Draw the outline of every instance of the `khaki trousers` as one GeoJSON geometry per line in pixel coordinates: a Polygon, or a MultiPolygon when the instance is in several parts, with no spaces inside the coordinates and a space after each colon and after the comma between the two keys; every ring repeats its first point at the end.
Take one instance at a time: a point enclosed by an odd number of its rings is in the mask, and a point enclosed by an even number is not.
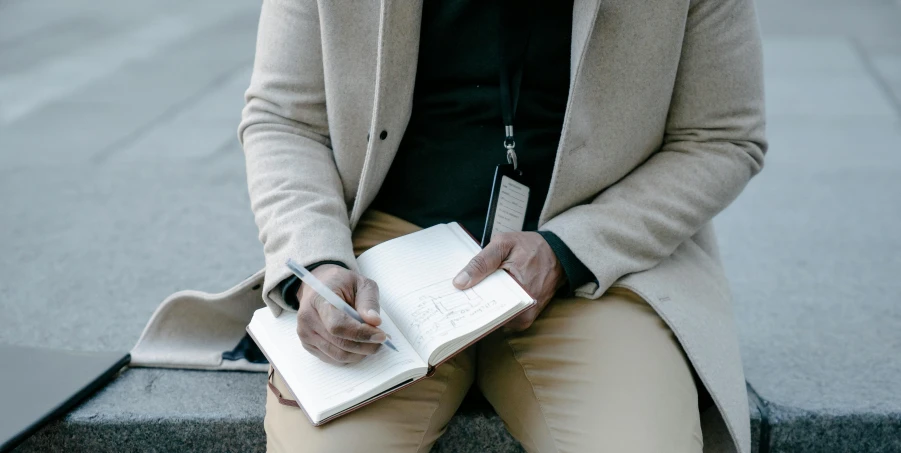
{"type": "MultiPolygon", "coordinates": [[[[578,298],[558,298],[551,301],[528,331],[512,334],[496,332],[438,368],[434,376],[320,427],[312,427],[300,409],[280,404],[273,392],[268,391],[265,424],[268,452],[427,452],[443,432],[474,380],[510,431],[528,452],[610,452],[623,453],[702,452],[702,441],[697,392],[691,368],[676,338],[651,307],[630,291],[613,288],[597,300],[578,298]]],[[[406,221],[380,212],[367,212],[354,233],[353,243],[357,254],[381,242],[420,229],[406,221]]],[[[280,375],[274,373],[273,382],[286,398],[290,395],[280,375]]]]}

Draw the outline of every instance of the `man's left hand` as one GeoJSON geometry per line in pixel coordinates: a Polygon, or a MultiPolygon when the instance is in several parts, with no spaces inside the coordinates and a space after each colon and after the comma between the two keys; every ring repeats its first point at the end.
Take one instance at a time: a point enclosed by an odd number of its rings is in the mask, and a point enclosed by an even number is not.
{"type": "Polygon", "coordinates": [[[477,284],[493,272],[499,269],[507,270],[537,302],[535,306],[509,322],[506,327],[515,331],[526,330],[533,322],[566,280],[564,269],[551,248],[542,236],[536,232],[516,232],[514,233],[500,233],[492,237],[491,241],[479,254],[474,257],[454,279],[453,284],[459,289],[467,289],[477,284]]]}

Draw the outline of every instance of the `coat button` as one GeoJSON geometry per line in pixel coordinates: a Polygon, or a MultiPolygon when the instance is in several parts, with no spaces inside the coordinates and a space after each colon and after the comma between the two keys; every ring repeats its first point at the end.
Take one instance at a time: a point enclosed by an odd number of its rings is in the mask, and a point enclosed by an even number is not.
{"type": "Polygon", "coordinates": [[[385,140],[386,139],[388,134],[386,130],[382,130],[384,131],[381,131],[380,136],[379,136],[381,140],[385,140]]]}

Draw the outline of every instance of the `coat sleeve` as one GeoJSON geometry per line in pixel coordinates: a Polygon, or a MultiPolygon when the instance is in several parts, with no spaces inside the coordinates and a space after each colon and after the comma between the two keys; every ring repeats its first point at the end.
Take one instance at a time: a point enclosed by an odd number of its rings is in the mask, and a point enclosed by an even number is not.
{"type": "Polygon", "coordinates": [[[246,105],[243,110],[238,135],[244,149],[251,206],[264,248],[266,266],[263,296],[265,302],[276,314],[287,308],[276,286],[291,275],[284,265],[289,256],[304,264],[326,261],[336,261],[355,266],[347,208],[340,179],[330,144],[326,108],[320,27],[316,2],[296,0],[263,0],[252,79],[245,95],[246,105]]]}
{"type": "Polygon", "coordinates": [[[753,0],[694,0],[688,10],[681,55],[661,148],[646,161],[625,177],[599,194],[589,203],[568,209],[544,224],[542,228],[553,232],[572,248],[578,257],[597,278],[598,286],[587,285],[576,293],[584,297],[599,298],[615,281],[628,274],[650,269],[669,256],[735,199],[753,176],[761,170],[766,150],[761,42],[753,0]],[[592,247],[571,247],[574,244],[592,244],[592,247]]]}

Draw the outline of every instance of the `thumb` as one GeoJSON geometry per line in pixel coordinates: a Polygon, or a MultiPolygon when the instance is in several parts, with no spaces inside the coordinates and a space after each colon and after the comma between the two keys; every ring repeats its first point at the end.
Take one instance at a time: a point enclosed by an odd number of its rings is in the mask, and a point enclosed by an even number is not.
{"type": "Polygon", "coordinates": [[[379,289],[377,284],[371,279],[360,277],[357,282],[356,292],[354,300],[354,306],[356,310],[367,324],[374,326],[380,325],[382,321],[380,316],[379,295],[379,289]]]}
{"type": "Polygon", "coordinates": [[[474,257],[470,261],[458,275],[454,278],[453,283],[456,288],[461,289],[467,289],[477,284],[500,267],[504,260],[509,255],[513,243],[501,238],[492,241],[480,252],[474,257]]]}

